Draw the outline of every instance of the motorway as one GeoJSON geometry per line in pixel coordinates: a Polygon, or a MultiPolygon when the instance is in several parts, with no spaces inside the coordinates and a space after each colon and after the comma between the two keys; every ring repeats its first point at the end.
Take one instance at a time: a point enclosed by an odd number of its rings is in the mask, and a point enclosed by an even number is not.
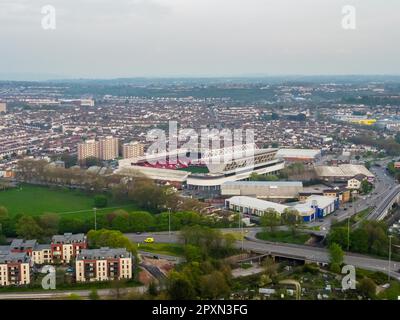
{"type": "MultiPolygon", "coordinates": [[[[393,199],[394,190],[400,191],[400,187],[395,180],[391,176],[387,174],[385,169],[389,160],[379,162],[380,166],[372,166],[370,170],[376,177],[373,192],[367,196],[362,196],[353,202],[345,205],[339,209],[332,215],[325,217],[323,222],[318,221],[308,224],[309,227],[319,226],[321,231],[327,233],[329,230],[333,220],[342,221],[368,208],[378,208],[386,207],[388,199],[393,199]]],[[[374,219],[374,217],[369,216],[368,219],[374,219]]]]}
{"type": "MultiPolygon", "coordinates": [[[[245,240],[236,242],[236,247],[246,250],[250,250],[262,254],[272,254],[281,255],[285,257],[289,257],[303,259],[314,262],[325,263],[329,262],[328,249],[301,245],[275,243],[263,241],[255,238],[255,234],[258,232],[257,228],[251,228],[246,235],[245,240]]],[[[387,273],[389,265],[387,260],[379,259],[363,255],[346,253],[344,258],[344,262],[359,268],[387,273]]],[[[153,237],[155,242],[166,243],[179,243],[180,241],[178,232],[171,232],[171,235],[167,232],[159,232],[161,233],[126,234],[130,240],[139,243],[143,242],[148,237],[153,237]]],[[[390,275],[400,281],[400,262],[392,261],[390,267],[390,275]]],[[[223,229],[225,232],[238,231],[238,229],[223,229]]]]}

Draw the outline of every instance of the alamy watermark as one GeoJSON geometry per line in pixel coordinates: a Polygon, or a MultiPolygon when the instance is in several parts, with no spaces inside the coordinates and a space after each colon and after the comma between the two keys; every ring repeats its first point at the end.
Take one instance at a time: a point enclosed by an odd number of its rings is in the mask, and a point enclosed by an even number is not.
{"type": "Polygon", "coordinates": [[[46,290],[55,290],[56,288],[56,270],[54,266],[48,265],[44,265],[46,266],[43,266],[40,272],[46,274],[43,278],[41,284],[43,289],[46,290]]]}
{"type": "Polygon", "coordinates": [[[227,129],[201,129],[199,133],[194,129],[187,128],[178,130],[177,122],[170,120],[168,131],[160,129],[153,129],[148,132],[146,138],[148,142],[152,142],[147,151],[146,159],[148,163],[155,165],[159,164],[178,165],[200,164],[211,165],[215,165],[227,163],[238,159],[249,158],[247,165],[252,165],[256,148],[253,129],[237,129],[233,130],[227,129]]]}
{"type": "Polygon", "coordinates": [[[345,5],[347,6],[343,6],[342,11],[343,17],[341,23],[343,29],[348,30],[355,30],[357,26],[356,15],[356,9],[354,6],[350,5],[345,5]]]}
{"type": "Polygon", "coordinates": [[[50,5],[46,5],[41,8],[41,13],[43,16],[41,20],[41,25],[44,30],[55,30],[56,28],[56,10],[54,6],[50,5]]]}
{"type": "Polygon", "coordinates": [[[356,289],[356,268],[352,265],[344,265],[341,271],[342,274],[346,274],[345,275],[342,279],[341,286],[342,284],[342,290],[345,291],[351,289],[353,290],[356,289]]]}

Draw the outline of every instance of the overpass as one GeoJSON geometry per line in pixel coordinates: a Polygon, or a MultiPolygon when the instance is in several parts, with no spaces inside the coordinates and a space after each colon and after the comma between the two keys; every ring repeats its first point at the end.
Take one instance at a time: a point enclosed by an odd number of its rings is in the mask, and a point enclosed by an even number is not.
{"type": "MultiPolygon", "coordinates": [[[[268,255],[278,257],[317,263],[320,264],[325,264],[329,263],[329,253],[327,249],[323,248],[301,245],[268,242],[255,238],[256,231],[254,230],[246,235],[244,240],[235,242],[236,248],[254,252],[261,255],[268,255]]],[[[389,265],[387,260],[379,259],[364,255],[349,253],[345,253],[344,260],[345,263],[363,269],[382,272],[388,275],[389,269],[389,265]]],[[[168,232],[136,234],[124,234],[131,240],[135,242],[141,243],[145,238],[150,236],[154,238],[156,242],[167,243],[180,243],[179,232],[175,231],[168,235],[168,232]]],[[[394,278],[400,281],[400,262],[392,261],[390,265],[390,275],[394,278]]],[[[239,230],[237,229],[227,229],[230,230],[239,230]]]]}
{"type": "Polygon", "coordinates": [[[397,185],[389,192],[375,208],[366,218],[368,220],[375,220],[380,221],[384,219],[388,214],[395,204],[400,203],[400,185],[397,185]]]}
{"type": "MultiPolygon", "coordinates": [[[[243,249],[252,251],[261,255],[269,255],[273,257],[277,257],[316,263],[321,265],[325,265],[329,263],[329,253],[327,249],[300,245],[276,243],[273,243],[251,238],[245,240],[243,243],[243,249]]],[[[363,255],[350,253],[345,253],[344,259],[344,263],[355,267],[372,271],[378,271],[389,275],[389,264],[387,260],[378,259],[363,255]]],[[[390,265],[390,276],[400,281],[400,262],[392,261],[390,265]]],[[[240,248],[242,244],[238,242],[237,247],[240,248]]]]}

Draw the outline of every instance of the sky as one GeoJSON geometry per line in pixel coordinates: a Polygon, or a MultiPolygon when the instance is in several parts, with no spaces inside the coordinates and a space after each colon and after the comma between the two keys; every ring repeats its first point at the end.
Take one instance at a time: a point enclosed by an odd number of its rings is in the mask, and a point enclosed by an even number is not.
{"type": "Polygon", "coordinates": [[[87,78],[203,76],[313,75],[377,74],[400,74],[400,21],[398,17],[400,10],[400,1],[396,0],[160,0],[0,0],[0,78],[24,77],[31,78],[48,77],[87,78]],[[42,28],[42,8],[45,4],[55,7],[56,30],[46,30],[42,28]],[[348,4],[355,8],[356,29],[343,29],[342,22],[344,15],[341,9],[348,4]]]}

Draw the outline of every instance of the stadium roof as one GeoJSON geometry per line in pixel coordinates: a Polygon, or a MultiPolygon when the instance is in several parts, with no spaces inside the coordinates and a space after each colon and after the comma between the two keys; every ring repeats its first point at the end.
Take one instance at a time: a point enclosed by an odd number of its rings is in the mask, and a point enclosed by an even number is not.
{"type": "Polygon", "coordinates": [[[319,149],[280,149],[277,153],[277,157],[300,158],[311,158],[313,159],[317,157],[322,153],[319,149]]]}
{"type": "Polygon", "coordinates": [[[137,166],[132,166],[128,167],[123,167],[116,171],[116,173],[123,175],[136,177],[139,176],[145,176],[152,180],[171,181],[180,182],[184,182],[190,174],[191,172],[168,169],[155,168],[151,167],[137,166]]]}
{"type": "Polygon", "coordinates": [[[224,186],[231,186],[229,185],[236,186],[258,186],[263,187],[261,186],[270,187],[303,187],[303,183],[298,181],[231,181],[223,183],[224,186]]]}

